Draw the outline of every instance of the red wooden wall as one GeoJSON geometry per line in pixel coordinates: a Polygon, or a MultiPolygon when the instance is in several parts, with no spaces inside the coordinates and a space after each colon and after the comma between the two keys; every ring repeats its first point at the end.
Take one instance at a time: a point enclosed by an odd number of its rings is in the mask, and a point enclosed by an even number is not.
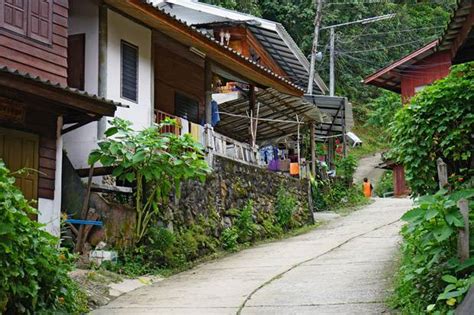
{"type": "Polygon", "coordinates": [[[68,0],[0,0],[0,5],[7,9],[16,8],[17,20],[13,21],[3,21],[3,16],[0,20],[0,66],[6,66],[41,77],[42,79],[66,85],[67,81],[67,47],[68,25],[68,0]],[[31,16],[31,20],[27,25],[26,20],[22,9],[28,10],[27,1],[30,6],[31,16]],[[48,27],[47,19],[52,19],[52,26],[48,27]],[[17,27],[12,27],[10,22],[19,26],[17,27]]]}
{"type": "Polygon", "coordinates": [[[412,67],[408,67],[408,70],[402,73],[401,80],[401,93],[403,102],[406,103],[414,96],[416,87],[428,85],[439,79],[446,77],[449,73],[451,65],[451,57],[450,52],[436,52],[436,53],[424,59],[416,64],[412,67]]]}

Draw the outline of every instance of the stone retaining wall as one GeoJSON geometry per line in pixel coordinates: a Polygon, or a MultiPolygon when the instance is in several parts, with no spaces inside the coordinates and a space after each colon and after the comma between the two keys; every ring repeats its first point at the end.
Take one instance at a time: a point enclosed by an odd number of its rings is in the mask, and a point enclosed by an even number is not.
{"type": "Polygon", "coordinates": [[[253,200],[255,217],[262,212],[273,212],[278,190],[282,187],[297,199],[296,215],[304,222],[311,222],[311,217],[308,207],[308,180],[302,180],[269,171],[265,169],[244,164],[224,157],[214,156],[213,163],[213,172],[208,177],[205,183],[194,181],[183,184],[181,190],[181,198],[172,205],[173,209],[174,222],[180,224],[190,224],[200,215],[206,217],[218,215],[223,227],[230,224],[228,213],[230,209],[241,209],[245,206],[249,199],[253,200]]]}

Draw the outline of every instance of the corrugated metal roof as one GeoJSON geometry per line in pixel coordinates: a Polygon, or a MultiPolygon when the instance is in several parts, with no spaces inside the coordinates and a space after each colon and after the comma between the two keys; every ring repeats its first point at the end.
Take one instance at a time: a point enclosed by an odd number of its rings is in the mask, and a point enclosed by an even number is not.
{"type": "Polygon", "coordinates": [[[347,99],[344,97],[331,96],[313,95],[305,95],[304,98],[318,108],[322,112],[329,119],[317,125],[316,130],[317,141],[322,142],[326,140],[321,137],[326,137],[331,135],[331,133],[338,134],[343,134],[346,130],[345,123],[346,125],[346,109],[347,99]]]}
{"type": "Polygon", "coordinates": [[[189,29],[201,37],[216,44],[225,49],[233,53],[240,58],[253,66],[265,71],[268,75],[272,76],[293,87],[301,91],[305,91],[303,88],[289,80],[267,68],[254,61],[228,46],[222,44],[206,32],[197,28],[196,26],[190,25],[185,21],[179,18],[175,15],[165,11],[157,5],[155,5],[153,1],[149,0],[141,0],[139,1],[166,15],[189,29]]]}
{"type": "Polygon", "coordinates": [[[0,73],[6,73],[22,78],[30,80],[43,85],[47,87],[63,91],[67,93],[90,99],[97,102],[101,102],[105,104],[112,105],[119,107],[128,107],[128,106],[99,96],[91,93],[59,84],[60,83],[54,83],[49,80],[45,80],[38,76],[35,76],[29,73],[20,71],[6,66],[0,66],[0,73]]]}
{"type": "MultiPolygon", "coordinates": [[[[309,71],[309,62],[300,49],[285,29],[280,23],[253,16],[251,15],[196,1],[158,0],[148,0],[159,5],[161,9],[171,14],[178,16],[189,24],[197,26],[207,24],[231,22],[242,24],[246,24],[268,52],[288,75],[287,79],[306,89],[308,83],[309,71]]],[[[314,81],[319,93],[324,94],[329,90],[317,73],[314,81]]]]}

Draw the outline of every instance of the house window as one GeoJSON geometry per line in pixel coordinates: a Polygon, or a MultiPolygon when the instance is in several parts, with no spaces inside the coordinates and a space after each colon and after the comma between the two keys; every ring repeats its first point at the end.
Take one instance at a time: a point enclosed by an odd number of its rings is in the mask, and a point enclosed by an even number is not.
{"type": "Polygon", "coordinates": [[[51,44],[52,34],[52,0],[0,0],[0,27],[23,35],[44,43],[51,44]]]}
{"type": "Polygon", "coordinates": [[[194,123],[199,124],[199,103],[198,101],[176,91],[175,96],[175,115],[186,119],[194,123]]]}
{"type": "Polygon", "coordinates": [[[121,97],[133,101],[137,102],[138,90],[138,47],[124,41],[122,41],[121,44],[121,97]]]}

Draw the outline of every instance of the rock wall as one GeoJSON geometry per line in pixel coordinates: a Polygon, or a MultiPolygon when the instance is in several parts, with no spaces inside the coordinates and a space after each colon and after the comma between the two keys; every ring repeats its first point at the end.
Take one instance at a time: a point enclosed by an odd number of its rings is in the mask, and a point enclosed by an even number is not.
{"type": "Polygon", "coordinates": [[[213,171],[208,177],[205,183],[194,181],[183,184],[181,188],[181,198],[172,205],[173,210],[174,222],[178,224],[190,224],[201,215],[207,218],[217,215],[223,227],[230,224],[229,209],[242,209],[250,198],[253,202],[254,208],[254,214],[256,218],[262,217],[261,214],[274,212],[278,189],[282,187],[297,199],[297,208],[295,213],[300,221],[306,223],[311,222],[311,216],[308,206],[308,182],[276,173],[260,168],[244,164],[222,157],[214,156],[213,171]]]}

